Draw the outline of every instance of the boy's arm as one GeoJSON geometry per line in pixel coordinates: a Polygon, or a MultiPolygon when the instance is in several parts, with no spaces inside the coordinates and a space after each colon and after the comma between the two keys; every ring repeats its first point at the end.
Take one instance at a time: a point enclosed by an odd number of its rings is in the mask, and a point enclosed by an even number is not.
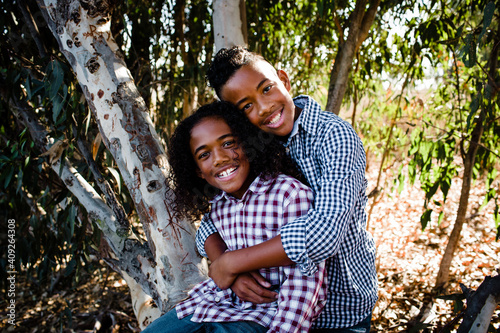
{"type": "Polygon", "coordinates": [[[345,123],[341,123],[326,127],[326,131],[316,134],[316,138],[322,138],[315,145],[312,165],[314,169],[308,172],[319,175],[315,182],[316,188],[314,206],[306,215],[285,226],[281,230],[281,234],[283,246],[289,258],[298,264],[304,274],[310,275],[315,272],[317,264],[337,254],[342,246],[346,244],[351,247],[364,248],[368,251],[367,239],[365,206],[367,201],[365,172],[366,164],[365,152],[360,139],[351,126],[345,123]]]}
{"type": "MultiPolygon", "coordinates": [[[[217,260],[213,261],[209,271],[209,275],[220,288],[225,289],[230,287],[235,277],[242,273],[270,267],[287,266],[294,263],[287,255],[282,244],[281,238],[279,235],[267,241],[253,246],[224,253],[217,260]]],[[[289,193],[287,198],[283,201],[283,208],[284,212],[282,218],[283,219],[277,224],[281,226],[292,222],[298,217],[306,214],[313,199],[312,191],[301,184],[300,188],[296,183],[288,189],[289,193]]]]}
{"type": "Polygon", "coordinates": [[[209,276],[212,278],[219,288],[224,289],[230,288],[238,275],[246,272],[255,271],[262,268],[266,268],[291,265],[294,262],[289,259],[284,250],[282,245],[280,236],[276,236],[270,240],[247,248],[226,252],[219,255],[212,263],[209,270],[209,276]]]}
{"type": "MultiPolygon", "coordinates": [[[[233,292],[242,300],[254,303],[254,304],[267,303],[275,301],[278,293],[265,289],[271,287],[270,283],[263,278],[257,271],[240,274],[236,277],[232,286],[233,292]]],[[[209,235],[207,238],[197,235],[197,242],[206,239],[204,243],[204,251],[207,257],[213,262],[223,254],[228,248],[218,232],[216,232],[209,235]]],[[[203,219],[202,224],[199,229],[201,229],[200,233],[205,233],[209,229],[213,230],[212,227],[216,230],[207,214],[203,219]],[[212,226],[208,226],[205,224],[212,224],[212,226]]]]}

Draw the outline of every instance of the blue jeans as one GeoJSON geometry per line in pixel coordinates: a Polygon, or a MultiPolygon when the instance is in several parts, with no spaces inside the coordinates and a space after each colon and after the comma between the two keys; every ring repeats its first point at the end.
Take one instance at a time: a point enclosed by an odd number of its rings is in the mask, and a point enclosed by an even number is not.
{"type": "Polygon", "coordinates": [[[359,323],[351,327],[345,328],[340,328],[336,329],[332,328],[322,329],[314,329],[310,330],[310,333],[369,333],[370,331],[371,313],[369,316],[364,319],[359,323]]]}
{"type": "Polygon", "coordinates": [[[146,328],[142,333],[194,333],[198,332],[215,333],[266,333],[267,328],[251,321],[229,322],[207,322],[199,323],[190,321],[192,315],[186,317],[182,319],[178,319],[175,309],[173,309],[157,319],[146,328]]]}

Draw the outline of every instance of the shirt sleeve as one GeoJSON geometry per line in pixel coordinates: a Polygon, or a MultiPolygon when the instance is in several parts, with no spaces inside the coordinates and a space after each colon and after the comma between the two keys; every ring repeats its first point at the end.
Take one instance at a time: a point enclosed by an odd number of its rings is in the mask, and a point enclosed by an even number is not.
{"type": "Polygon", "coordinates": [[[365,175],[366,159],[364,149],[360,139],[352,127],[347,124],[331,124],[315,137],[318,141],[313,147],[311,159],[305,166],[314,169],[305,173],[314,174],[314,181],[307,177],[315,191],[315,200],[312,209],[304,216],[285,226],[281,230],[281,236],[284,249],[290,259],[298,264],[303,274],[310,275],[317,271],[317,264],[338,253],[344,242],[348,242],[350,246],[357,242],[357,232],[351,232],[353,228],[361,232],[361,228],[366,228],[366,216],[364,210],[366,202],[366,182],[365,175]]]}
{"type": "Polygon", "coordinates": [[[312,205],[314,198],[314,194],[310,188],[296,180],[291,184],[283,201],[283,219],[280,226],[283,226],[294,221],[298,218],[307,214],[312,205]]]}
{"type": "Polygon", "coordinates": [[[208,257],[205,250],[205,243],[208,237],[213,234],[218,232],[218,231],[210,217],[209,212],[203,216],[200,225],[196,233],[196,238],[195,236],[196,244],[197,248],[200,255],[204,257],[208,257]]]}
{"type": "MultiPolygon", "coordinates": [[[[316,273],[311,276],[306,276],[302,274],[296,265],[288,266],[281,268],[286,276],[286,279],[280,287],[278,295],[278,301],[276,313],[267,333],[285,332],[296,333],[309,331],[312,326],[314,320],[320,313],[326,302],[327,290],[325,278],[325,262],[319,264],[316,273]]],[[[295,184],[291,187],[290,196],[284,200],[283,207],[284,207],[283,224],[293,223],[299,217],[305,215],[310,209],[313,198],[313,191],[304,186],[295,184]]]]}

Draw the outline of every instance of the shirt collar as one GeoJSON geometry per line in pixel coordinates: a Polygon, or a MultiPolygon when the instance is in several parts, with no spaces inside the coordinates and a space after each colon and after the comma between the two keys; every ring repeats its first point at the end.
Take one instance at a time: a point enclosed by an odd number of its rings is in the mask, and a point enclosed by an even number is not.
{"type": "Polygon", "coordinates": [[[218,201],[223,199],[237,201],[243,201],[246,197],[252,193],[256,195],[260,195],[268,191],[274,180],[274,178],[272,177],[260,175],[256,177],[240,200],[231,195],[223,191],[216,195],[210,202],[212,204],[218,201]]]}
{"type": "Polygon", "coordinates": [[[319,113],[321,109],[320,105],[314,100],[310,97],[305,95],[300,95],[293,99],[295,105],[302,109],[301,113],[298,119],[294,122],[294,126],[290,135],[289,139],[296,135],[299,129],[299,126],[311,134],[317,133],[316,132],[318,124],[318,119],[319,113]]]}

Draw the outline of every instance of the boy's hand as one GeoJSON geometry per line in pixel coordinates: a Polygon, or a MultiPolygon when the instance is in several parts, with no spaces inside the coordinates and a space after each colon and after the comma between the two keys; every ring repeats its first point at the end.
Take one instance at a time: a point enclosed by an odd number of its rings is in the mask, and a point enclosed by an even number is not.
{"type": "Polygon", "coordinates": [[[255,304],[270,303],[276,301],[278,293],[265,289],[270,287],[270,283],[263,278],[257,271],[252,271],[254,272],[239,274],[235,281],[231,287],[232,290],[241,300],[250,302],[255,304]]]}

